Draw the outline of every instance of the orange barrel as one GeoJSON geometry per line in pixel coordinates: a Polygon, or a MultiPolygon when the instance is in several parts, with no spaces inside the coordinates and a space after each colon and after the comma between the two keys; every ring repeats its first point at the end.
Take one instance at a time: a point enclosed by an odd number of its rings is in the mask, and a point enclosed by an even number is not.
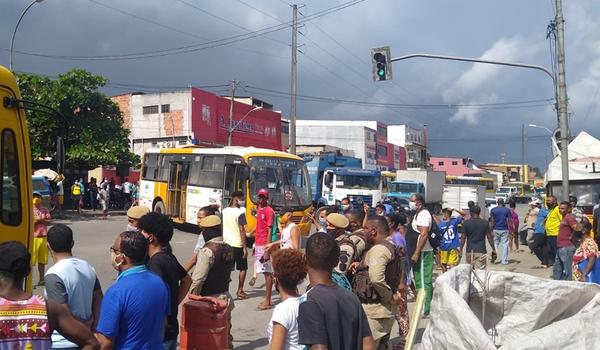
{"type": "Polygon", "coordinates": [[[229,326],[227,318],[227,312],[229,305],[221,310],[215,311],[209,302],[187,300],[182,307],[182,319],[180,329],[180,349],[187,350],[203,350],[207,349],[226,350],[229,348],[228,339],[229,326]]]}

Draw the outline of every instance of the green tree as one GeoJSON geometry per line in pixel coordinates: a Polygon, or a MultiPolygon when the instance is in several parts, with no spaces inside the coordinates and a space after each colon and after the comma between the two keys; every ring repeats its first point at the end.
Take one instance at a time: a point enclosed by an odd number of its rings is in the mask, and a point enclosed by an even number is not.
{"type": "Polygon", "coordinates": [[[50,114],[33,111],[28,112],[28,123],[33,158],[54,157],[56,153],[56,139],[59,135],[65,140],[66,154],[66,163],[74,165],[115,165],[119,163],[138,164],[139,158],[129,151],[128,130],[123,127],[123,118],[118,106],[98,90],[107,83],[107,79],[81,69],[74,69],[53,79],[36,75],[19,73],[18,80],[22,95],[25,100],[42,104],[57,110],[65,117],[66,121],[56,114],[50,114]]]}

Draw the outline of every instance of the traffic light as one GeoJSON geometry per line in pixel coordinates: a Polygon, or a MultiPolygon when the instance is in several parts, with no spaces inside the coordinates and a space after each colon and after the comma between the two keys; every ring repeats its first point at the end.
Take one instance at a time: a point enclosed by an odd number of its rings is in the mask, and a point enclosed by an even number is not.
{"type": "Polygon", "coordinates": [[[371,53],[373,70],[373,77],[374,81],[378,81],[391,80],[392,76],[391,55],[389,46],[384,47],[371,49],[371,53]]]}

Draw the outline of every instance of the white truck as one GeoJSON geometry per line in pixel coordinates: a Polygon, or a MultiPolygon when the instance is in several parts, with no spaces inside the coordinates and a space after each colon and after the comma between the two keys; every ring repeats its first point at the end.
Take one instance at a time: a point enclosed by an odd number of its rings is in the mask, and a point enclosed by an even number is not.
{"type": "Polygon", "coordinates": [[[425,169],[410,169],[408,170],[398,170],[396,173],[396,180],[391,183],[387,197],[392,200],[401,198],[408,199],[414,194],[419,194],[423,196],[427,208],[435,213],[439,213],[441,209],[442,193],[442,186],[444,185],[446,176],[445,172],[436,171],[425,169]]]}
{"type": "Polygon", "coordinates": [[[486,210],[486,190],[485,186],[474,185],[447,184],[443,185],[442,202],[442,208],[455,208],[463,211],[468,212],[468,202],[472,201],[481,208],[481,216],[484,220],[488,218],[488,210],[486,210]]]}

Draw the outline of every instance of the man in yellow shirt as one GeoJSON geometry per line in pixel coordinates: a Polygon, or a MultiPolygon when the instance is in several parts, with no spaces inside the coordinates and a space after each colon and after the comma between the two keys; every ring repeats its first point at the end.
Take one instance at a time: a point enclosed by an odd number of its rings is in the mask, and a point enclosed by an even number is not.
{"type": "Polygon", "coordinates": [[[549,256],[550,264],[555,259],[557,251],[557,239],[560,223],[562,220],[562,216],[559,211],[559,208],[557,204],[557,200],[555,196],[551,196],[547,198],[548,215],[545,222],[545,227],[547,239],[547,243],[550,251],[549,256]]]}

